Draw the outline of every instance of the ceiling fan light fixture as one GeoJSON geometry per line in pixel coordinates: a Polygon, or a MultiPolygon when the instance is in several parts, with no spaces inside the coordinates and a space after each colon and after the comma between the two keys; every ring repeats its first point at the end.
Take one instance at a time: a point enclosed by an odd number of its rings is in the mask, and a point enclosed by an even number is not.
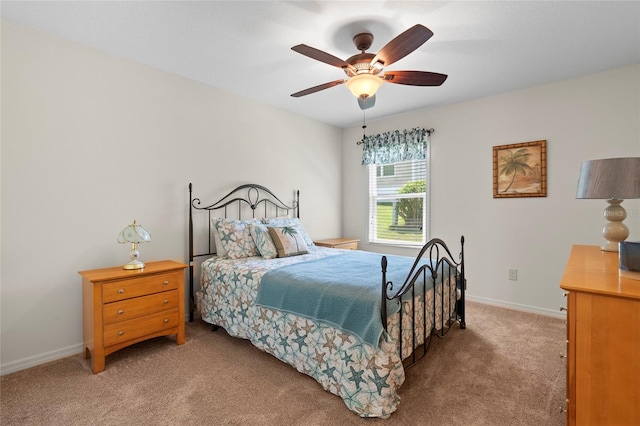
{"type": "Polygon", "coordinates": [[[363,99],[374,95],[383,83],[383,80],[379,77],[366,73],[368,74],[359,74],[352,77],[346,82],[346,86],[352,93],[355,97],[363,99]]]}

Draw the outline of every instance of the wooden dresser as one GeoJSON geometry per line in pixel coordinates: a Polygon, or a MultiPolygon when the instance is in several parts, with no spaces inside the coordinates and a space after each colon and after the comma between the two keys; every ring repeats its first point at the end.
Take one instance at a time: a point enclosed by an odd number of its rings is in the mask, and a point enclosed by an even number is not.
{"type": "Polygon", "coordinates": [[[560,287],[567,292],[567,425],[609,425],[613,426],[640,425],[640,281],[618,277],[618,253],[604,252],[597,246],[573,245],[560,287]]]}
{"type": "Polygon", "coordinates": [[[83,307],[83,334],[85,359],[91,358],[92,373],[99,373],[105,369],[105,356],[130,345],[154,337],[175,334],[177,343],[182,345],[185,341],[184,286],[184,269],[188,265],[168,260],[146,263],[145,269],[135,270],[124,270],[122,266],[78,272],[82,277],[83,307]]]}
{"type": "Polygon", "coordinates": [[[354,250],[358,250],[358,245],[359,239],[339,238],[333,238],[329,239],[314,241],[314,244],[320,246],[332,248],[336,248],[354,250]]]}

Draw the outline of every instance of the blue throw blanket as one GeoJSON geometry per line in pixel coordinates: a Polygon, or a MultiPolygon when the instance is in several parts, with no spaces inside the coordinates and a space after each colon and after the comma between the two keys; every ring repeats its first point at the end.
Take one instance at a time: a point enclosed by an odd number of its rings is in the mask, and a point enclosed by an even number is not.
{"type": "MultiPolygon", "coordinates": [[[[353,333],[372,346],[377,347],[383,330],[381,319],[381,261],[382,255],[363,251],[349,251],[342,254],[285,266],[269,271],[263,276],[259,287],[256,304],[328,323],[337,328],[353,333]]],[[[401,256],[388,255],[387,281],[392,281],[396,290],[403,284],[415,259],[401,256]]],[[[388,305],[388,316],[398,311],[399,304],[395,302],[388,305]]],[[[428,288],[432,288],[432,279],[429,280],[428,288]]],[[[416,281],[416,290],[420,287],[416,281]]]]}

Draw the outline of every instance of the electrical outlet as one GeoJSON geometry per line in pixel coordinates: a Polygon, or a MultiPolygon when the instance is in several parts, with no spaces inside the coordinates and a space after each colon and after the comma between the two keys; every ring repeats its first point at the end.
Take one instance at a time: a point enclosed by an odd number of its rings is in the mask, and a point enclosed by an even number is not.
{"type": "Polygon", "coordinates": [[[508,273],[509,280],[516,281],[517,281],[517,269],[510,269],[509,268],[508,273]]]}

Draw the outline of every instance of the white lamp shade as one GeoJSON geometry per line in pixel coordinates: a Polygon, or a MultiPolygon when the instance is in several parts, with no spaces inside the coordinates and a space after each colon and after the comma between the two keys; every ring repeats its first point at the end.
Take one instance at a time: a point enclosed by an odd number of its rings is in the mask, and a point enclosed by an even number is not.
{"type": "Polygon", "coordinates": [[[151,241],[151,237],[149,233],[145,228],[140,225],[136,224],[136,221],[134,220],[133,224],[127,226],[119,233],[118,238],[118,243],[138,243],[147,242],[151,241]]]}
{"type": "Polygon", "coordinates": [[[359,74],[352,77],[346,82],[347,88],[358,98],[372,97],[383,83],[382,78],[366,73],[368,74],[359,74]]]}

